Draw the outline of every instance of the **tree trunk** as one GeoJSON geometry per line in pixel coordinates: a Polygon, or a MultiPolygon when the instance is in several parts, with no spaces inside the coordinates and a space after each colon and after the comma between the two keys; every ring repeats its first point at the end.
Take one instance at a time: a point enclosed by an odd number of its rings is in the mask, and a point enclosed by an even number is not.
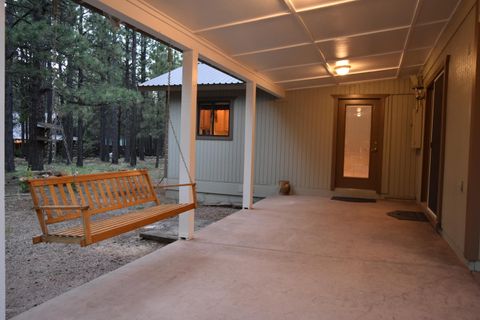
{"type": "Polygon", "coordinates": [[[64,156],[66,160],[67,165],[70,165],[73,155],[73,117],[72,112],[68,112],[66,116],[64,117],[63,118],[62,122],[64,134],[63,139],[64,139],[63,143],[64,149],[64,156]]]}
{"type": "MultiPolygon", "coordinates": [[[[137,108],[136,104],[131,106],[130,131],[130,166],[134,167],[137,163],[137,154],[136,150],[137,134],[137,108]]],[[[136,31],[132,29],[132,35],[131,58],[132,59],[131,66],[131,87],[133,90],[136,89],[137,82],[136,75],[137,50],[137,42],[136,31]]]]}
{"type": "MultiPolygon", "coordinates": [[[[6,64],[7,68],[7,72],[5,94],[5,168],[6,172],[11,172],[15,171],[14,152],[13,129],[13,101],[14,97],[13,86],[13,81],[12,76],[9,72],[12,65],[12,61],[14,58],[15,48],[13,48],[9,40],[10,36],[6,38],[5,46],[6,46],[5,50],[7,58],[6,64]]],[[[11,10],[6,10],[6,14],[7,29],[10,29],[13,24],[14,17],[13,16],[11,10]]]]}
{"type": "Polygon", "coordinates": [[[123,113],[125,114],[123,126],[124,132],[124,147],[123,145],[124,153],[124,162],[126,163],[130,163],[130,124],[128,119],[132,118],[131,117],[129,108],[126,108],[123,113]]]}
{"type": "MultiPolygon", "coordinates": [[[[39,89],[42,87],[42,81],[40,73],[36,73],[31,80],[31,94],[29,116],[29,124],[28,149],[27,156],[28,166],[33,170],[38,171],[43,170],[43,149],[39,140],[40,133],[37,125],[40,119],[41,110],[43,110],[42,105],[41,93],[39,89]]],[[[36,57],[33,60],[33,67],[38,70],[41,70],[42,65],[36,57]]]]}
{"type": "Polygon", "coordinates": [[[84,128],[83,119],[81,114],[79,114],[77,122],[77,157],[76,166],[79,167],[83,167],[83,138],[84,128]]]}
{"type": "MultiPolygon", "coordinates": [[[[146,81],[146,77],[147,75],[146,71],[147,65],[147,37],[142,34],[141,37],[141,42],[140,65],[140,80],[142,83],[146,81]]],[[[139,145],[138,150],[139,148],[139,159],[144,162],[145,158],[145,136],[143,132],[140,132],[139,145]]],[[[147,96],[147,92],[141,92],[144,100],[138,111],[138,119],[139,123],[143,123],[144,119],[143,118],[143,109],[147,96]]],[[[139,131],[142,131],[141,127],[139,131]]]]}
{"type": "Polygon", "coordinates": [[[120,129],[120,116],[119,107],[114,105],[113,110],[113,123],[112,128],[113,126],[112,135],[112,164],[118,164],[119,155],[119,151],[120,129]]]}
{"type": "Polygon", "coordinates": [[[141,136],[138,140],[138,148],[139,160],[144,161],[145,161],[145,138],[141,136]]]}
{"type": "MultiPolygon", "coordinates": [[[[49,79],[49,90],[47,93],[46,103],[47,119],[47,123],[52,124],[53,110],[53,83],[52,79],[49,79]]],[[[48,164],[51,164],[53,160],[53,148],[52,133],[55,134],[57,130],[51,129],[48,131],[49,137],[48,135],[49,140],[48,145],[48,161],[47,159],[48,164]]],[[[51,73],[52,68],[52,64],[49,61],[47,65],[51,73]]]]}
{"type": "Polygon", "coordinates": [[[100,123],[99,142],[100,156],[100,160],[105,162],[109,161],[108,148],[107,144],[106,143],[106,131],[107,123],[106,106],[101,106],[100,109],[100,123]]]}

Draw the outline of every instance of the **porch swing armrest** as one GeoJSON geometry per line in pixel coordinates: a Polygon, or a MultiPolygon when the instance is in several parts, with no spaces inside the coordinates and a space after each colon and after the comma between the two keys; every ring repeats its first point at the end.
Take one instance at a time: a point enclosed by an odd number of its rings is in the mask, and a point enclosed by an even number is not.
{"type": "Polygon", "coordinates": [[[194,206],[194,208],[197,208],[196,186],[196,183],[194,182],[192,183],[177,184],[165,185],[155,185],[154,188],[164,189],[167,188],[179,187],[186,186],[190,186],[192,191],[192,198],[194,206]]]}
{"type": "Polygon", "coordinates": [[[161,189],[177,187],[188,186],[195,187],[196,183],[186,183],[184,184],[177,184],[161,185],[155,185],[154,188],[158,188],[161,189]]]}

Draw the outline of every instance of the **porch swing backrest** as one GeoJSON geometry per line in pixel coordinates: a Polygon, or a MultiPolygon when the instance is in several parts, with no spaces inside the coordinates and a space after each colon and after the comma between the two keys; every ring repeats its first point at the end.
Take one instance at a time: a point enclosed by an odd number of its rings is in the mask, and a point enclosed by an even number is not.
{"type": "MultiPolygon", "coordinates": [[[[45,207],[52,206],[81,206],[91,216],[102,213],[128,207],[135,206],[152,202],[158,205],[160,203],[151,184],[149,176],[145,170],[136,170],[134,171],[112,172],[108,173],[80,175],[76,176],[68,176],[40,179],[34,179],[29,181],[35,206],[45,207]]],[[[80,210],[71,210],[67,207],[63,209],[61,207],[56,209],[45,209],[45,223],[50,224],[72,219],[80,218],[80,210]]]]}

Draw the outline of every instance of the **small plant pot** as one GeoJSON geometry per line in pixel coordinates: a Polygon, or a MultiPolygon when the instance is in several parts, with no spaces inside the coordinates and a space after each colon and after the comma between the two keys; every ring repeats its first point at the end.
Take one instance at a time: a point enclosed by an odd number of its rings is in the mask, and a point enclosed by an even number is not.
{"type": "Polygon", "coordinates": [[[284,180],[280,180],[282,181],[279,181],[279,186],[280,186],[279,190],[279,194],[284,195],[289,195],[291,191],[291,187],[289,181],[284,180]]]}

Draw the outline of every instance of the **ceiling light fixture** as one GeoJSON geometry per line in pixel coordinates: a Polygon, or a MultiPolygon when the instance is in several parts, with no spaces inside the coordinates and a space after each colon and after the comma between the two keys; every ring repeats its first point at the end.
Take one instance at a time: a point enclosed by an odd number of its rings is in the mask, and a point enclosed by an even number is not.
{"type": "Polygon", "coordinates": [[[341,76],[345,75],[349,73],[351,67],[349,63],[349,60],[340,60],[341,61],[337,61],[335,64],[334,70],[337,75],[341,76]]]}

